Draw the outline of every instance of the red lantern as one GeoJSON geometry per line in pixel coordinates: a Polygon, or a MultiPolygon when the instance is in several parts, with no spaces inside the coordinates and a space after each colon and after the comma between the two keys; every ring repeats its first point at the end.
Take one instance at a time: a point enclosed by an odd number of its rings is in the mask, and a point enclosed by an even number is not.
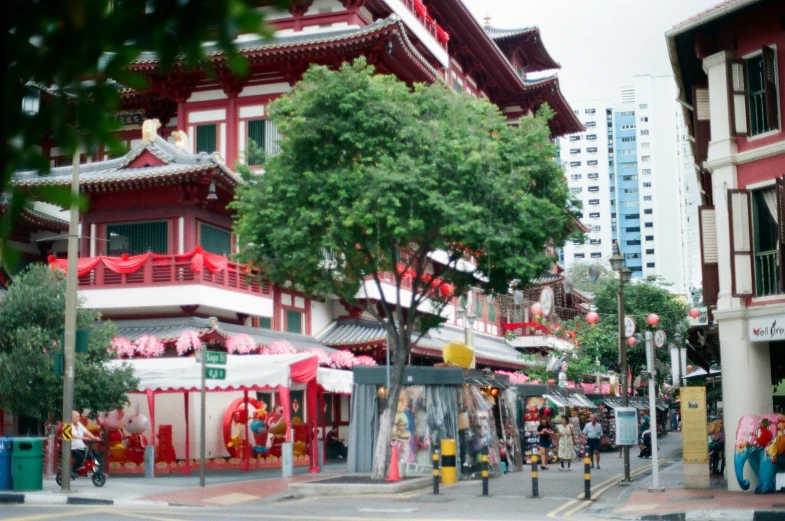
{"type": "Polygon", "coordinates": [[[701,313],[698,308],[692,308],[688,311],[688,315],[693,319],[697,319],[700,315],[701,313]]]}
{"type": "Polygon", "coordinates": [[[687,368],[686,368],[688,372],[692,372],[693,371],[693,367],[692,365],[688,365],[687,368]]]}
{"type": "Polygon", "coordinates": [[[627,340],[628,346],[633,347],[637,344],[637,340],[633,337],[629,337],[627,340]]]}
{"type": "Polygon", "coordinates": [[[592,326],[596,324],[597,323],[599,319],[599,315],[597,313],[592,311],[593,312],[589,312],[586,316],[586,322],[592,325],[592,326]]]}
{"type": "Polygon", "coordinates": [[[649,325],[653,327],[657,325],[658,324],[660,320],[659,316],[653,313],[647,317],[647,321],[649,325]]]}
{"type": "Polygon", "coordinates": [[[536,316],[541,316],[542,314],[542,307],[540,303],[539,302],[535,302],[531,307],[530,309],[533,315],[536,316]]]}

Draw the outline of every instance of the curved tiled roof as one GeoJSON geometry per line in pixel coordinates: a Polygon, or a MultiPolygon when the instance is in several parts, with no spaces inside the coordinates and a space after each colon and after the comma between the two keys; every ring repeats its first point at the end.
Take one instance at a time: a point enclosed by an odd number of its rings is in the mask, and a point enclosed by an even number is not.
{"type": "MultiPolygon", "coordinates": [[[[98,162],[80,164],[79,171],[80,186],[92,186],[119,183],[136,183],[174,177],[218,169],[223,173],[226,180],[235,185],[240,182],[239,176],[229,170],[216,154],[210,155],[205,153],[193,154],[176,147],[157,135],[155,140],[142,142],[122,157],[98,162]],[[132,168],[128,166],[146,150],[165,164],[161,165],[132,168]]],[[[52,168],[48,174],[41,174],[36,171],[17,172],[13,177],[12,184],[19,187],[58,185],[70,185],[73,173],[73,166],[52,168]]]]}
{"type": "Polygon", "coordinates": [[[488,36],[495,41],[526,35],[535,34],[539,32],[539,28],[537,26],[533,26],[515,29],[502,29],[489,26],[484,26],[483,28],[488,36]]]}

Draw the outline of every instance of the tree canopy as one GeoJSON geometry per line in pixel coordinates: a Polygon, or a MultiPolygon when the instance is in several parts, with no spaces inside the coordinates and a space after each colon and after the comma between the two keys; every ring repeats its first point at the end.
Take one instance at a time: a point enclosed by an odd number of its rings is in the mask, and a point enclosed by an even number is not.
{"type": "MultiPolygon", "coordinates": [[[[185,69],[206,63],[203,41],[215,41],[225,56],[225,66],[242,76],[247,70],[247,63],[236,51],[232,41],[239,32],[267,34],[263,14],[252,0],[191,0],[184,2],[153,0],[142,2],[107,0],[45,0],[34,2],[23,0],[9,0],[4,3],[4,13],[0,21],[5,40],[3,56],[6,63],[4,79],[0,84],[3,96],[2,124],[0,128],[0,194],[6,192],[13,172],[24,170],[36,170],[43,174],[50,169],[43,144],[56,147],[69,158],[80,143],[88,154],[104,143],[116,153],[122,152],[121,145],[113,134],[122,125],[114,115],[119,106],[121,90],[126,87],[143,90],[148,86],[143,76],[129,71],[128,67],[144,50],[157,52],[161,69],[166,71],[176,62],[185,69]],[[36,113],[23,109],[23,99],[27,96],[39,97],[43,91],[43,98],[36,113]]],[[[23,194],[15,193],[11,208],[0,221],[0,239],[8,237],[24,200],[23,194]]],[[[44,190],[41,195],[51,201],[63,203],[68,200],[68,191],[44,190]]],[[[270,5],[289,6],[290,0],[273,0],[270,5]]]]}
{"type": "MultiPolygon", "coordinates": [[[[439,85],[411,87],[391,76],[378,75],[362,58],[335,71],[314,65],[290,93],[270,105],[270,117],[282,132],[281,155],[267,158],[264,175],[245,175],[249,182],[238,190],[236,232],[247,246],[241,257],[263,268],[266,277],[281,285],[289,282],[309,295],[336,296],[374,316],[387,330],[396,370],[389,396],[395,397],[413,340],[442,321],[438,314],[451,297],[477,285],[489,292],[506,293],[511,285],[537,277],[555,262],[547,247],[561,243],[573,233],[573,215],[565,208],[574,208],[547,126],[553,112],[545,105],[536,116],[522,118],[518,127],[511,127],[495,105],[464,95],[458,95],[439,85]],[[476,261],[477,270],[472,273],[455,268],[460,259],[476,261]],[[444,256],[441,263],[431,263],[431,254],[439,250],[444,256]],[[381,280],[386,277],[394,289],[386,293],[381,280]]],[[[374,458],[384,469],[387,452],[374,458]]],[[[387,415],[397,400],[389,400],[387,415]]],[[[385,416],[391,429],[392,416],[385,416]]],[[[383,452],[390,444],[380,443],[383,452]]]]}
{"type": "MultiPolygon", "coordinates": [[[[61,418],[63,378],[54,376],[54,353],[60,350],[64,328],[65,279],[62,275],[51,271],[47,266],[33,265],[15,277],[0,304],[0,407],[12,410],[15,414],[28,416],[45,422],[50,415],[55,418],[61,418]]],[[[92,414],[123,407],[127,402],[126,393],[134,389],[137,383],[129,366],[109,370],[103,363],[111,358],[109,351],[111,340],[116,335],[116,327],[111,322],[101,321],[98,313],[80,308],[77,314],[77,328],[90,330],[88,352],[76,354],[74,405],[77,410],[90,409],[92,414]]]]}

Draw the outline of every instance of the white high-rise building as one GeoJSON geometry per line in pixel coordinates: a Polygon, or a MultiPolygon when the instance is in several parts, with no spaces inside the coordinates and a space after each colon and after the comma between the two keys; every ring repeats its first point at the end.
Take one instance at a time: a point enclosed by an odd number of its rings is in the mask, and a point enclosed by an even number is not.
{"type": "Polygon", "coordinates": [[[682,208],[682,242],[685,291],[690,301],[695,297],[695,292],[702,287],[702,277],[698,209],[701,204],[701,195],[695,168],[695,164],[690,145],[689,136],[680,108],[677,108],[677,141],[682,208]]]}
{"type": "Polygon", "coordinates": [[[586,128],[585,132],[560,138],[560,156],[570,190],[582,205],[582,222],[591,229],[584,244],[568,242],[560,252],[560,260],[564,265],[569,265],[576,261],[596,261],[609,258],[612,252],[612,228],[615,219],[612,215],[610,192],[611,193],[612,180],[609,174],[609,163],[612,157],[612,145],[609,141],[608,132],[608,125],[611,121],[612,103],[608,100],[591,100],[572,104],[575,113],[586,128]]]}
{"type": "Polygon", "coordinates": [[[583,245],[567,243],[561,253],[561,260],[566,267],[575,262],[606,259],[611,255],[613,242],[617,241],[634,278],[661,276],[678,293],[685,293],[694,286],[691,268],[686,267],[692,254],[686,253],[695,241],[685,236],[696,219],[685,202],[685,195],[698,194],[694,182],[688,186],[682,165],[686,160],[678,126],[683,124],[677,116],[675,83],[672,76],[639,75],[634,77],[632,85],[622,87],[615,104],[605,99],[571,103],[588,131],[560,138],[560,154],[570,188],[583,204],[583,223],[592,229],[583,245]]]}

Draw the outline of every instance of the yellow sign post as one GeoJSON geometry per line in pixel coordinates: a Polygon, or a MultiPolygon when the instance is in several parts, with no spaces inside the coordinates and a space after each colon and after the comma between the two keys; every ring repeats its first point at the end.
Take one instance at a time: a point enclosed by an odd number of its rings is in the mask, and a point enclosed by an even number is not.
{"type": "Polygon", "coordinates": [[[64,423],[63,426],[62,430],[62,434],[61,436],[63,440],[71,440],[72,438],[72,424],[68,423],[64,423]]]}
{"type": "Polygon", "coordinates": [[[706,409],[706,387],[682,387],[680,392],[682,429],[682,449],[684,469],[684,478],[685,488],[710,488],[708,462],[707,418],[706,409]]]}

